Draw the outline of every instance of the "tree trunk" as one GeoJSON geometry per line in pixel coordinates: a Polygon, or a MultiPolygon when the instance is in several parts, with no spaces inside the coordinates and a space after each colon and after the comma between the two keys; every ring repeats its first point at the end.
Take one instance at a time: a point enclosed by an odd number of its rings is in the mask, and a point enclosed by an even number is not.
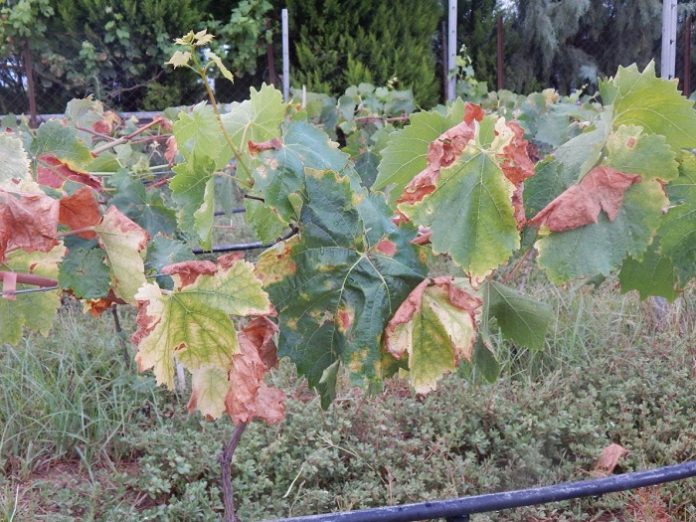
{"type": "Polygon", "coordinates": [[[243,433],[247,426],[246,422],[236,426],[228,443],[223,445],[223,450],[220,456],[222,487],[223,491],[224,517],[224,522],[240,522],[236,515],[232,482],[231,464],[235,451],[243,433]]]}

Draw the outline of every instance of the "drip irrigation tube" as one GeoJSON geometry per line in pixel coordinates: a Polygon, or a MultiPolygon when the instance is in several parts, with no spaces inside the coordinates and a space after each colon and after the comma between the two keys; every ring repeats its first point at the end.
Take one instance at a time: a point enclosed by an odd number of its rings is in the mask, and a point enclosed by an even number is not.
{"type": "Polygon", "coordinates": [[[647,471],[634,472],[602,478],[513,491],[473,496],[456,499],[416,503],[346,512],[279,519],[274,522],[413,522],[431,519],[444,518],[451,521],[468,519],[468,515],[585,497],[594,497],[609,493],[649,486],[696,476],[696,460],[685,463],[663,467],[647,471]]]}

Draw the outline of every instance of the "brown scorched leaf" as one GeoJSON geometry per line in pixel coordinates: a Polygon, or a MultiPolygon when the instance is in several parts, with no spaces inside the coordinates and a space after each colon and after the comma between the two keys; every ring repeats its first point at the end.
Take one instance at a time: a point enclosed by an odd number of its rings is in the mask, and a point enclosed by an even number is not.
{"type": "Polygon", "coordinates": [[[240,352],[233,356],[233,364],[230,373],[230,386],[225,399],[225,409],[235,423],[245,423],[257,418],[270,423],[277,423],[283,419],[285,413],[284,404],[285,396],[283,392],[266,384],[263,379],[266,373],[277,364],[276,348],[273,338],[278,329],[276,325],[266,317],[258,317],[251,321],[238,335],[240,352]]]}
{"type": "Polygon", "coordinates": [[[40,193],[14,193],[0,189],[0,261],[5,260],[5,254],[11,250],[22,249],[28,252],[36,251],[47,252],[58,244],[57,235],[57,230],[59,214],[59,201],[40,193]]]}
{"type": "Polygon", "coordinates": [[[578,184],[571,186],[550,203],[528,222],[533,225],[545,226],[552,232],[561,232],[577,228],[597,222],[601,210],[606,213],[611,222],[615,219],[623,202],[624,194],[631,185],[640,182],[641,176],[620,172],[610,167],[598,166],[589,171],[578,184]]]}
{"type": "Polygon", "coordinates": [[[62,187],[67,180],[83,184],[98,190],[102,190],[102,183],[100,179],[84,171],[79,170],[74,166],[66,162],[62,161],[53,154],[43,154],[38,158],[37,179],[39,184],[58,189],[62,187]]]}
{"type": "MultiPolygon", "coordinates": [[[[82,187],[72,194],[61,199],[59,209],[59,223],[67,226],[73,230],[77,230],[97,225],[101,219],[101,214],[99,208],[99,204],[96,199],[92,190],[88,187],[82,187]]],[[[95,231],[87,230],[76,234],[85,239],[94,239],[96,235],[95,231]]]]}
{"type": "Polygon", "coordinates": [[[620,459],[624,456],[629,453],[627,449],[616,443],[612,443],[604,449],[595,465],[593,472],[598,475],[608,475],[612,474],[620,459]]]}

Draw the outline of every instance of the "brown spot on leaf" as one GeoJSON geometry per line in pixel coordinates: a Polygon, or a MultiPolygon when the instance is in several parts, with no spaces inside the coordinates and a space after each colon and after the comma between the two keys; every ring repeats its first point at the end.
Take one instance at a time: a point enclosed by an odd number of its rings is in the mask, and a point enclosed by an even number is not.
{"type": "Polygon", "coordinates": [[[513,184],[517,185],[535,174],[534,164],[528,153],[528,143],[524,138],[524,131],[516,121],[512,121],[505,124],[512,132],[512,139],[497,156],[500,161],[500,166],[504,174],[513,184]]]}
{"type": "Polygon", "coordinates": [[[392,241],[386,238],[381,240],[376,244],[375,249],[379,252],[387,256],[392,257],[396,254],[397,251],[396,244],[392,241]]]}
{"type": "Polygon", "coordinates": [[[256,142],[249,140],[248,145],[249,153],[253,156],[258,155],[260,152],[270,150],[279,150],[283,145],[281,140],[277,137],[263,142],[256,142]]]}
{"type": "Polygon", "coordinates": [[[193,261],[186,261],[168,265],[162,268],[161,273],[173,276],[178,276],[177,289],[180,290],[194,283],[200,275],[212,275],[216,273],[217,269],[216,264],[211,261],[205,260],[195,260],[193,261]]]}
{"type": "Polygon", "coordinates": [[[577,228],[597,222],[600,211],[604,211],[612,222],[616,218],[626,191],[631,185],[640,182],[640,176],[620,172],[610,167],[599,166],[594,168],[576,185],[571,186],[561,194],[530,220],[529,224],[539,226],[547,226],[551,232],[560,232],[577,228]]]}

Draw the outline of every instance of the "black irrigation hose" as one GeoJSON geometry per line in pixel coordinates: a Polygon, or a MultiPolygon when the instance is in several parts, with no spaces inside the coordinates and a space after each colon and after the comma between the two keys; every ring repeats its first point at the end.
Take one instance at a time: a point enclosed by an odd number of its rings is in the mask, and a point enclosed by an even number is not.
{"type": "Polygon", "coordinates": [[[634,472],[602,478],[513,491],[473,496],[447,500],[424,502],[346,512],[279,519],[275,522],[412,522],[430,519],[445,518],[452,520],[467,520],[469,514],[488,512],[585,497],[594,497],[609,493],[649,486],[696,476],[696,460],[685,463],[663,467],[647,471],[634,472]]]}
{"type": "Polygon", "coordinates": [[[280,238],[276,241],[271,243],[264,243],[260,241],[247,243],[229,244],[222,244],[213,246],[212,248],[208,250],[197,248],[192,249],[193,254],[197,255],[201,255],[213,253],[220,253],[240,251],[245,251],[270,248],[279,242],[289,239],[297,233],[297,229],[293,228],[290,232],[280,238]]]}

